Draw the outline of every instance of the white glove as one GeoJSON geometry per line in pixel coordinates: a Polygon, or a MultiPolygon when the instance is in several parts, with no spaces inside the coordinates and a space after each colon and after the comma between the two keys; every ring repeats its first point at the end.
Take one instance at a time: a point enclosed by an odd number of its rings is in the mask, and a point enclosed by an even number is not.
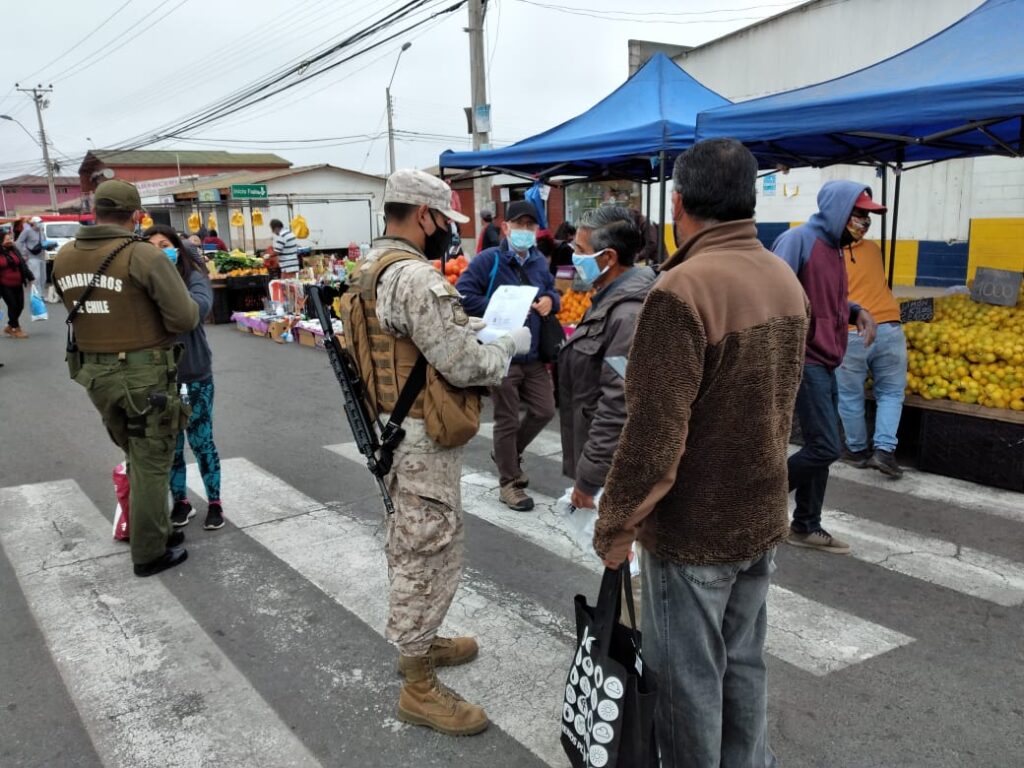
{"type": "Polygon", "coordinates": [[[473,317],[468,317],[468,328],[475,333],[478,333],[482,330],[487,327],[487,323],[481,318],[473,317]]]}
{"type": "Polygon", "coordinates": [[[528,327],[524,326],[513,330],[509,334],[516,344],[515,355],[524,355],[529,353],[532,345],[532,333],[528,327]]]}

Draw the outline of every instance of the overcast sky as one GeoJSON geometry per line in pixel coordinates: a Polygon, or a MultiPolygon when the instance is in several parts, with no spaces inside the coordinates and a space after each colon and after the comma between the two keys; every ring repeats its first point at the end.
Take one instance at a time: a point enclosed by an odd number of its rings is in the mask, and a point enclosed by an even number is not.
{"type": "MultiPolygon", "coordinates": [[[[403,0],[107,0],[37,0],[32,7],[33,24],[6,26],[0,82],[0,114],[12,115],[37,136],[37,122],[31,99],[13,88],[52,83],[54,90],[44,119],[56,160],[73,176],[86,149],[115,146],[139,135],[147,135],[278,70],[342,40],[403,6],[403,0]]],[[[188,140],[163,141],[151,147],[275,152],[298,165],[324,162],[374,173],[386,172],[385,89],[402,42],[413,42],[403,55],[392,88],[396,130],[418,135],[400,134],[396,150],[398,166],[432,166],[443,149],[470,149],[463,109],[470,101],[466,7],[462,7],[259,105],[187,132],[188,140]],[[284,141],[329,139],[303,144],[284,141]]],[[[494,142],[500,146],[540,132],[584,111],[624,81],[627,75],[627,39],[636,38],[695,46],[799,4],[800,0],[489,0],[485,26],[494,142]]],[[[40,148],[16,123],[0,119],[0,178],[43,171],[40,148]]],[[[343,57],[453,4],[454,0],[427,0],[422,11],[339,55],[343,57]]]]}

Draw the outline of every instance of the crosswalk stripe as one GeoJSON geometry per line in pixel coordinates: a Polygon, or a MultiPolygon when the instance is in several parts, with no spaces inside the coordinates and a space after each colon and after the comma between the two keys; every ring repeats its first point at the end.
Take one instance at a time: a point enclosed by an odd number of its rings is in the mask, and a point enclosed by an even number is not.
{"type": "Polygon", "coordinates": [[[894,480],[873,469],[860,469],[838,461],[830,469],[830,474],[843,480],[915,497],[923,500],[939,502],[944,505],[953,504],[959,507],[981,512],[1019,523],[1024,523],[1024,494],[980,485],[965,481],[906,468],[902,478],[894,480]]]}
{"type": "MultiPolygon", "coordinates": [[[[545,457],[562,457],[562,446],[560,436],[550,430],[544,429],[527,448],[527,452],[536,456],[545,457]]],[[[486,422],[480,424],[480,429],[475,439],[477,441],[484,439],[493,440],[493,422],[486,422]]]]}
{"type": "MultiPolygon", "coordinates": [[[[831,466],[830,474],[840,479],[915,497],[923,500],[940,502],[982,512],[1024,524],[1024,494],[990,487],[907,468],[903,477],[897,482],[874,470],[861,470],[838,461],[831,466]]],[[[527,449],[526,454],[548,458],[562,456],[561,438],[556,431],[545,429],[527,449]]],[[[476,441],[493,439],[493,422],[482,423],[476,441]]],[[[791,445],[788,452],[793,453],[799,450],[799,446],[791,445]]]]}
{"type": "MultiPolygon", "coordinates": [[[[765,647],[768,653],[812,674],[821,676],[867,660],[914,641],[912,637],[811,600],[773,583],[769,592],[768,634],[765,647]]],[[[595,553],[582,551],[572,540],[559,513],[555,511],[555,499],[531,491],[536,507],[531,513],[514,512],[497,502],[498,479],[488,473],[467,470],[462,479],[463,505],[465,513],[481,518],[550,552],[598,574],[604,569],[595,553]]],[[[324,447],[351,461],[359,462],[362,458],[353,442],[324,447]]]]}
{"type": "Polygon", "coordinates": [[[968,595],[1009,607],[1024,604],[1024,566],[1007,559],[953,543],[925,536],[834,510],[824,510],[823,522],[828,531],[851,543],[851,555],[857,559],[968,595]]]}
{"type": "Polygon", "coordinates": [[[200,765],[243,765],[270,768],[316,768],[320,765],[158,578],[139,579],[131,575],[127,546],[112,541],[110,525],[74,481],[66,480],[0,489],[0,543],[13,567],[18,581],[99,756],[106,766],[137,766],[154,765],[187,768],[200,765]]]}
{"type": "MultiPolygon", "coordinates": [[[[549,765],[564,765],[558,734],[563,686],[572,649],[569,623],[522,596],[510,595],[472,574],[466,574],[442,631],[479,637],[481,652],[475,663],[443,671],[444,681],[471,701],[484,707],[492,721],[549,765]],[[502,594],[501,603],[488,597],[492,594],[502,594]]],[[[381,522],[369,522],[349,516],[338,506],[324,506],[244,458],[223,460],[223,498],[231,498],[231,518],[244,532],[381,635],[386,619],[388,594],[381,522]],[[282,515],[290,507],[294,512],[282,515]]],[[[190,489],[202,496],[202,485],[195,473],[190,473],[190,489]]]]}

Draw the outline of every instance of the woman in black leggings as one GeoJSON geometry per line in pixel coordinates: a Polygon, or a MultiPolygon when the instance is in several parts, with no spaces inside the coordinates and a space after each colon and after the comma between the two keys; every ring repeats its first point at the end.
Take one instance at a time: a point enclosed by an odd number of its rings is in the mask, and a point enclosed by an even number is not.
{"type": "Polygon", "coordinates": [[[8,315],[8,321],[4,330],[5,334],[14,338],[22,339],[27,338],[27,334],[20,328],[19,319],[24,307],[25,296],[24,287],[28,281],[25,273],[23,260],[16,248],[10,232],[5,232],[0,247],[0,295],[7,307],[8,315]]]}

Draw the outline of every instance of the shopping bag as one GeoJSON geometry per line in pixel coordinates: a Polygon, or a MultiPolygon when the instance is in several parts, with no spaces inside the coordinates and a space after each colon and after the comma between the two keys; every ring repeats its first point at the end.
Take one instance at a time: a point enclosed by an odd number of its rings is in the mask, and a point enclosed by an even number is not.
{"type": "Polygon", "coordinates": [[[605,569],[596,605],[590,606],[582,594],[574,599],[577,625],[577,649],[567,678],[563,703],[561,744],[573,768],[655,768],[659,765],[654,726],[654,711],[657,695],[657,686],[654,672],[644,665],[641,652],[642,636],[636,625],[631,580],[626,569],[605,569]],[[627,627],[618,621],[624,591],[631,626],[627,627]]]}
{"type": "Polygon", "coordinates": [[[48,320],[48,311],[37,289],[34,285],[31,290],[31,321],[48,320]]]}
{"type": "Polygon", "coordinates": [[[129,503],[130,491],[129,479],[127,473],[126,464],[122,462],[114,468],[112,474],[117,500],[117,504],[114,515],[113,538],[119,541],[128,541],[130,537],[130,507],[129,503]]]}

